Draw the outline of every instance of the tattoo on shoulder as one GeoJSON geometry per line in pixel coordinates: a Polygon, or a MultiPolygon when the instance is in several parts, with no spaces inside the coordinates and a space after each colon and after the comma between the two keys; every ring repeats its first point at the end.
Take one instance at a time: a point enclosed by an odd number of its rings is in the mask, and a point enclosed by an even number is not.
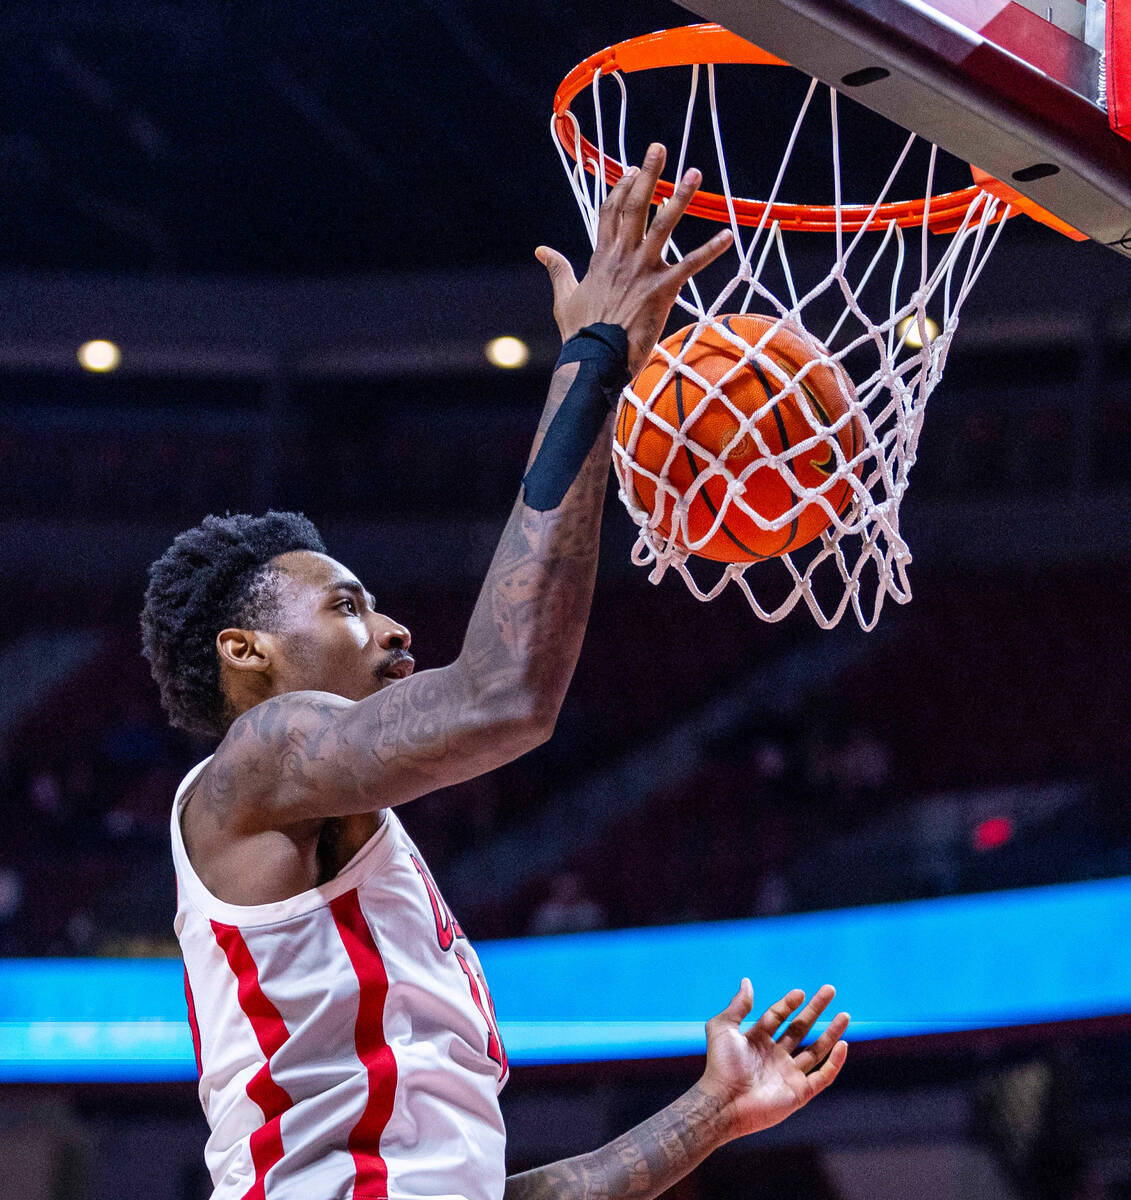
{"type": "Polygon", "coordinates": [[[261,703],[238,719],[217,751],[201,785],[201,798],[221,825],[226,824],[239,800],[272,791],[282,782],[299,782],[304,778],[308,763],[322,756],[324,745],[332,730],[338,705],[316,700],[305,705],[301,722],[295,722],[295,702],[286,698],[274,698],[261,703]]]}

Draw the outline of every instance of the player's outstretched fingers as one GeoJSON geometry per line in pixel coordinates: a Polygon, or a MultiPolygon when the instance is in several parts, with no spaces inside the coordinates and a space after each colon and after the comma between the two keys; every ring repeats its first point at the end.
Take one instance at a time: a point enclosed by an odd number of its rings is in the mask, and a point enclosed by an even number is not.
{"type": "Polygon", "coordinates": [[[829,1086],[836,1078],[846,1061],[848,1050],[848,1044],[843,1041],[838,1041],[820,1067],[806,1076],[810,1091],[809,1098],[818,1094],[829,1086]]]}
{"type": "Polygon", "coordinates": [[[652,143],[647,150],[643,163],[633,181],[625,198],[620,229],[626,243],[630,248],[639,246],[645,237],[648,218],[657,184],[666,159],[666,148],[660,143],[652,143]]]}
{"type": "Polygon", "coordinates": [[[575,287],[577,282],[572,266],[567,258],[559,252],[549,246],[541,245],[535,249],[535,257],[544,267],[547,271],[556,295],[560,287],[575,287]]]}
{"type": "Polygon", "coordinates": [[[715,1030],[727,1025],[738,1027],[751,1011],[753,1006],[753,989],[750,980],[744,977],[741,981],[739,990],[732,998],[723,1010],[707,1022],[707,1030],[709,1035],[715,1030]]]}
{"type": "Polygon", "coordinates": [[[543,245],[535,249],[535,256],[547,271],[553,291],[553,312],[565,339],[566,332],[562,325],[564,308],[578,285],[571,263],[559,252],[550,247],[543,245]]]}
{"type": "Polygon", "coordinates": [[[672,197],[658,209],[649,230],[647,240],[650,245],[654,245],[658,255],[695,194],[702,179],[702,173],[696,168],[690,168],[685,173],[673,192],[672,197]]]}
{"type": "Polygon", "coordinates": [[[641,171],[638,167],[633,166],[628,168],[607,195],[600,209],[595,252],[607,250],[614,244],[621,224],[623,210],[634,181],[641,171]]]}
{"type": "Polygon", "coordinates": [[[791,1054],[808,1034],[817,1019],[835,996],[835,989],[830,985],[823,985],[814,995],[807,1005],[796,1015],[787,1028],[778,1039],[778,1043],[791,1054]]]}
{"type": "Polygon", "coordinates": [[[747,1033],[752,1038],[761,1035],[767,1035],[773,1039],[781,1026],[789,1017],[805,1000],[805,993],[800,989],[791,989],[788,993],[769,1007],[747,1033]]]}
{"type": "Polygon", "coordinates": [[[671,270],[678,280],[680,286],[727,250],[733,240],[733,232],[728,228],[720,231],[707,241],[685,256],[682,261],[672,265],[671,270]]]}
{"type": "Polygon", "coordinates": [[[850,1020],[849,1014],[842,1012],[836,1015],[822,1034],[810,1045],[798,1051],[794,1056],[794,1061],[803,1072],[808,1073],[825,1061],[847,1028],[850,1020]]]}

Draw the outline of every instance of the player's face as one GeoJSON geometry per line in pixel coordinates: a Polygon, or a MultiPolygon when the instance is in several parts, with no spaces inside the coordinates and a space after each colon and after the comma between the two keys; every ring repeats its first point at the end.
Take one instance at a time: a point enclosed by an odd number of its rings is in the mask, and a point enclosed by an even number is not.
{"type": "Polygon", "coordinates": [[[374,599],[349,570],[327,555],[309,551],[294,551],[278,556],[273,563],[279,570],[280,632],[273,637],[279,653],[272,661],[272,674],[280,691],[322,690],[358,701],[412,673],[414,661],[408,650],[412,638],[407,628],[376,610],[374,599]]]}

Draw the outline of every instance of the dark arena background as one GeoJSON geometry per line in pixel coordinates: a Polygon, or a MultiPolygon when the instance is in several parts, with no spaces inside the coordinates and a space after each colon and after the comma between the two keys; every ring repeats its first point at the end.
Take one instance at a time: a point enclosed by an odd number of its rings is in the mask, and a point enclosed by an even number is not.
{"type": "MultiPolygon", "coordinates": [[[[0,10],[0,1066],[0,1195],[11,1200],[202,1200],[211,1193],[175,944],[167,814],[178,780],[210,748],[168,731],[138,646],[145,569],[177,533],[210,512],[303,509],[389,613],[410,627],[421,668],[452,660],[519,480],[558,347],[548,282],[532,251],[547,242],[584,267],[589,245],[547,129],[555,86],[574,64],[609,42],[693,19],[674,3],[427,0],[401,5],[37,1],[0,10]],[[524,341],[530,360],[511,370],[491,365],[483,346],[502,334],[524,341]],[[116,371],[84,371],[75,352],[93,338],[121,347],[116,371]]],[[[833,1089],[784,1125],[719,1151],[670,1194],[684,1200],[1120,1200],[1131,1197],[1131,987],[1125,919],[1131,882],[1131,700],[1127,632],[1131,601],[1131,263],[1022,219],[1011,222],[967,306],[925,428],[904,511],[914,597],[865,635],[850,619],[823,633],[801,607],[779,625],[760,623],[734,590],[705,605],[671,573],[657,588],[628,559],[635,531],[610,486],[597,591],[580,665],[553,740],[504,770],[401,809],[464,929],[482,945],[515,1069],[503,1100],[512,1172],[598,1146],[677,1095],[699,1072],[702,1024],[749,973],[758,1003],[774,999],[783,968],[805,989],[833,981],[857,1022],[847,1066],[833,1089]],[[705,984],[696,965],[729,940],[758,949],[725,985],[705,984]]],[[[635,112],[633,153],[681,116],[684,92],[665,110],[635,112]]],[[[774,93],[757,94],[747,120],[780,124],[774,93]]]]}

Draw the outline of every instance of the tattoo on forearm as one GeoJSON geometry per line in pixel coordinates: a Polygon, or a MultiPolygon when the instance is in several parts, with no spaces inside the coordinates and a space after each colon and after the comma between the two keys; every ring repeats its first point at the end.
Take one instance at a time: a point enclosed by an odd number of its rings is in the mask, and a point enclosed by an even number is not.
{"type": "Polygon", "coordinates": [[[723,1103],[696,1086],[660,1113],[599,1150],[508,1178],[503,1200],[651,1200],[683,1178],[722,1141],[717,1124],[723,1103]]]}
{"type": "MultiPolygon", "coordinates": [[[[544,513],[517,503],[505,530],[469,625],[463,651],[467,663],[479,683],[494,692],[514,685],[560,700],[571,675],[585,628],[595,574],[603,497],[607,478],[611,436],[611,417],[602,436],[591,452],[562,505],[544,513]]],[[[540,442],[576,371],[572,366],[557,371],[530,459],[535,458],[540,442]]]]}

